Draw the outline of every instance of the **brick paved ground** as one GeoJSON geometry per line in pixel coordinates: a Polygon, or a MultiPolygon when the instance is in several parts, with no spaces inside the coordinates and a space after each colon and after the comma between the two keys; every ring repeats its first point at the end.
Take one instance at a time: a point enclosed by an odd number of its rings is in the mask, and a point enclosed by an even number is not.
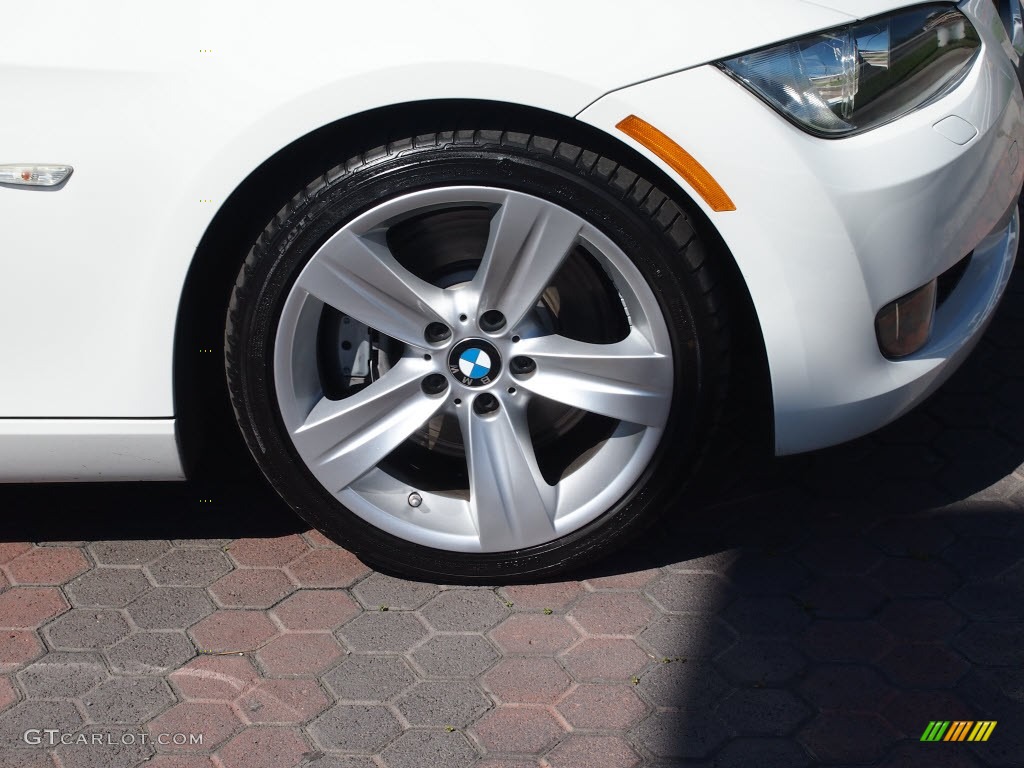
{"type": "Polygon", "coordinates": [[[771,462],[714,506],[680,515],[643,543],[575,581],[495,588],[458,588],[401,581],[381,575],[302,526],[260,487],[214,491],[214,504],[200,504],[193,486],[7,487],[0,494],[0,767],[78,766],[378,768],[712,766],[796,767],[813,764],[945,768],[1024,765],[1024,274],[1018,269],[1008,301],[973,360],[928,405],[872,438],[809,456],[771,462]],[[202,746],[66,745],[52,749],[23,743],[29,727],[116,740],[135,733],[203,733],[202,746]],[[933,719],[995,719],[999,723],[987,744],[920,744],[921,731],[933,719]]]}

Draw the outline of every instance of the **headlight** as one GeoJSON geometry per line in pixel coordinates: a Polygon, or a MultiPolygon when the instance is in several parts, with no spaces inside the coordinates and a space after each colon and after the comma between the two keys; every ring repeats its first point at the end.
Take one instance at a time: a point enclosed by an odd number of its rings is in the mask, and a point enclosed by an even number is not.
{"type": "Polygon", "coordinates": [[[745,54],[719,63],[723,68],[788,118],[809,132],[826,137],[840,137],[864,131],[907,114],[950,90],[967,70],[980,45],[978,34],[968,19],[952,5],[931,3],[745,54]]]}

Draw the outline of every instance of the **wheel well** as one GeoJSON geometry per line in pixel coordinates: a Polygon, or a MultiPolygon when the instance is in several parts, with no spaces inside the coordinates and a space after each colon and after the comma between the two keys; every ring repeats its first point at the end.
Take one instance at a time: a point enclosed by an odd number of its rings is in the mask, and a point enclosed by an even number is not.
{"type": "MultiPolygon", "coordinates": [[[[629,166],[666,191],[673,191],[693,219],[700,234],[722,255],[733,317],[735,357],[744,362],[744,376],[759,375],[757,389],[770,396],[770,384],[762,335],[746,286],[726,246],[704,214],[662,170],[626,144],[596,128],[562,115],[513,104],[470,100],[447,100],[401,104],[345,118],[301,137],[265,161],[245,179],[220,208],[199,243],[187,275],[177,317],[174,353],[174,398],[179,447],[184,468],[190,477],[252,472],[253,465],[236,426],[226,389],[223,361],[223,336],[225,313],[237,273],[248,250],[270,220],[293,194],[317,175],[359,152],[417,133],[482,127],[552,135],[569,139],[629,166]]],[[[765,439],[770,446],[770,417],[765,439]]]]}

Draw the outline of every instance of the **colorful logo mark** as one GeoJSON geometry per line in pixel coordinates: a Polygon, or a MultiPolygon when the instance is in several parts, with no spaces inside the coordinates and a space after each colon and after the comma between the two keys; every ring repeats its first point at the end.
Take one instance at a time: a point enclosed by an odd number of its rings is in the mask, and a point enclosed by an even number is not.
{"type": "Polygon", "coordinates": [[[930,721],[920,739],[921,742],[951,741],[964,742],[962,741],[979,742],[988,741],[998,721],[930,721]]]}

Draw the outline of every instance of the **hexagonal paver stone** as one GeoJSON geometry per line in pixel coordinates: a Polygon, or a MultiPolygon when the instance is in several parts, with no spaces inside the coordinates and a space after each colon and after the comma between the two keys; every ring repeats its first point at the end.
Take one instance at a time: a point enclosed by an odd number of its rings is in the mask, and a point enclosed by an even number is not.
{"type": "Polygon", "coordinates": [[[10,561],[33,548],[32,544],[25,542],[0,542],[0,564],[4,564],[10,561]]]}
{"type": "Polygon", "coordinates": [[[371,571],[354,554],[342,549],[332,548],[330,549],[316,549],[306,553],[288,565],[287,569],[300,587],[329,588],[347,588],[371,571]]]}
{"type": "Polygon", "coordinates": [[[303,762],[303,758],[311,751],[297,729],[289,728],[256,726],[248,728],[221,747],[217,754],[224,768],[284,768],[288,766],[296,766],[303,762]]]}
{"type": "Polygon", "coordinates": [[[47,626],[44,631],[53,647],[70,650],[88,650],[109,647],[128,636],[131,630],[127,622],[121,613],[115,610],[73,609],[47,626]]]}
{"type": "Polygon", "coordinates": [[[148,760],[154,753],[154,746],[140,738],[138,728],[134,728],[88,725],[75,735],[69,744],[61,744],[55,751],[59,758],[61,766],[68,768],[134,768],[148,760]]]}
{"type": "Polygon", "coordinates": [[[269,608],[295,590],[295,586],[283,571],[275,569],[254,569],[245,568],[232,571],[219,579],[208,588],[210,593],[220,606],[230,608],[269,608]]]}
{"type": "Polygon", "coordinates": [[[965,581],[983,581],[995,578],[1015,565],[1021,558],[1020,542],[1008,537],[980,536],[962,536],[941,552],[941,559],[952,566],[965,581]]]}
{"type": "Polygon", "coordinates": [[[434,629],[441,632],[452,631],[484,631],[492,627],[509,613],[502,600],[490,589],[451,589],[443,591],[422,608],[420,613],[434,629]]]}
{"type": "Polygon", "coordinates": [[[160,675],[168,673],[194,656],[195,650],[192,644],[182,632],[139,632],[131,635],[110,648],[106,654],[112,670],[121,674],[146,675],[160,675]]]}
{"type": "Polygon", "coordinates": [[[18,584],[57,585],[64,584],[89,569],[89,563],[80,549],[71,547],[41,547],[30,550],[10,561],[6,566],[7,572],[13,583],[18,584]]]}
{"type": "Polygon", "coordinates": [[[0,677],[0,710],[5,709],[17,702],[19,696],[17,691],[10,679],[6,677],[0,677]]]}
{"type": "Polygon", "coordinates": [[[237,706],[243,717],[251,723],[300,724],[322,712],[330,703],[327,697],[314,680],[304,678],[300,679],[273,679],[263,680],[237,700],[237,706]]]}
{"type": "Polygon", "coordinates": [[[749,738],[741,738],[730,741],[715,757],[715,768],[749,768],[754,765],[760,768],[804,768],[812,764],[811,759],[800,745],[789,739],[749,738]]]}
{"type": "Polygon", "coordinates": [[[292,633],[277,637],[265,644],[256,654],[257,661],[269,675],[316,675],[331,667],[335,662],[343,656],[343,651],[333,636],[326,633],[292,633]]]}
{"type": "Polygon", "coordinates": [[[326,750],[373,754],[377,752],[402,732],[402,727],[392,713],[385,707],[381,705],[337,704],[318,717],[309,727],[309,732],[319,745],[326,750]]]}
{"type": "Polygon", "coordinates": [[[352,589],[352,593],[364,607],[373,610],[382,607],[400,610],[413,610],[421,606],[437,593],[437,587],[428,583],[409,581],[375,572],[352,589]]]}
{"type": "Polygon", "coordinates": [[[540,653],[550,655],[566,648],[580,637],[571,626],[561,615],[545,615],[541,613],[513,613],[497,628],[487,634],[505,653],[521,653],[525,654],[540,653]]]}
{"type": "Polygon", "coordinates": [[[366,756],[342,755],[333,754],[329,755],[325,754],[302,766],[302,768],[379,768],[379,764],[374,761],[372,757],[366,756]]]}
{"type": "Polygon", "coordinates": [[[875,707],[876,711],[905,736],[912,739],[919,739],[926,724],[937,718],[934,712],[941,712],[942,720],[974,720],[976,713],[957,696],[951,692],[925,690],[927,691],[900,691],[881,708],[875,707]]]}
{"type": "Polygon", "coordinates": [[[734,642],[736,636],[726,625],[717,619],[701,616],[660,616],[639,635],[641,642],[651,648],[658,659],[682,657],[689,659],[712,657],[722,652],[734,642]]]}
{"type": "Polygon", "coordinates": [[[645,628],[655,616],[655,610],[651,603],[639,594],[627,593],[592,593],[581,598],[572,608],[569,614],[586,632],[592,635],[619,635],[634,636],[645,628]]]}
{"type": "Polygon", "coordinates": [[[577,687],[557,705],[558,710],[570,725],[578,729],[618,730],[627,728],[641,719],[648,710],[647,705],[634,693],[634,686],[627,684],[582,684],[577,687]]]}
{"type": "MultiPolygon", "coordinates": [[[[56,729],[63,733],[73,733],[83,724],[82,716],[70,701],[42,701],[28,700],[15,705],[0,714],[0,743],[7,745],[25,745],[23,738],[26,732],[31,729],[56,729]]],[[[47,738],[41,734],[41,738],[47,738]]]]}
{"type": "Polygon", "coordinates": [[[869,763],[877,760],[889,750],[899,736],[887,722],[875,714],[860,712],[826,712],[820,714],[799,732],[798,739],[820,762],[852,764],[857,763],[869,763]]]}
{"type": "Polygon", "coordinates": [[[476,677],[490,667],[498,658],[498,654],[490,643],[480,635],[435,635],[412,653],[412,658],[428,677],[467,679],[476,677]]]}
{"type": "Polygon", "coordinates": [[[977,664],[1019,667],[1024,665],[1024,645],[1019,641],[1024,634],[1024,622],[973,622],[952,639],[952,644],[971,661],[977,664]]]}
{"type": "Polygon", "coordinates": [[[915,688],[928,688],[951,687],[970,669],[969,665],[957,654],[949,650],[945,645],[934,643],[915,643],[897,646],[881,660],[880,666],[893,681],[902,687],[915,688]]]}
{"type": "Polygon", "coordinates": [[[886,559],[868,575],[890,595],[896,597],[944,597],[954,591],[962,581],[951,568],[935,559],[923,560],[908,558],[890,558],[886,559]]]}
{"type": "MultiPolygon", "coordinates": [[[[878,764],[881,768],[906,768],[920,765],[929,768],[976,768],[980,765],[1001,765],[995,762],[981,763],[969,752],[961,751],[939,755],[929,754],[928,748],[934,745],[927,743],[911,742],[896,746],[886,753],[884,760],[878,764]]],[[[974,751],[981,753],[983,748],[992,744],[991,739],[986,745],[975,745],[974,751]]],[[[1014,762],[1006,763],[1006,765],[1013,766],[1021,752],[1017,751],[1013,758],[1014,762]]],[[[920,734],[914,734],[915,738],[920,734]]]]}
{"type": "Polygon", "coordinates": [[[826,661],[875,661],[885,654],[893,645],[894,639],[890,633],[873,621],[816,620],[810,625],[798,643],[799,647],[813,658],[826,661]]]}
{"type": "Polygon", "coordinates": [[[922,600],[896,600],[887,605],[878,617],[879,623],[893,634],[909,640],[937,640],[946,638],[955,633],[963,624],[963,617],[949,606],[945,601],[924,599],[922,600]]]}
{"type": "Polygon", "coordinates": [[[668,573],[647,587],[644,592],[664,611],[672,613],[688,613],[711,614],[719,612],[730,599],[731,591],[726,581],[720,575],[705,573],[668,573]]]}
{"type": "Polygon", "coordinates": [[[322,680],[337,699],[344,701],[384,702],[413,684],[417,679],[404,660],[398,656],[357,655],[348,657],[343,663],[323,676],[322,680]]]}
{"type": "Polygon", "coordinates": [[[580,596],[585,593],[581,584],[575,581],[517,585],[502,587],[498,593],[517,610],[542,610],[546,608],[556,611],[564,611],[580,596]]]}
{"type": "Polygon", "coordinates": [[[152,587],[140,569],[126,568],[95,568],[70,582],[65,589],[74,607],[98,607],[119,608],[124,606],[152,587]]]}
{"type": "Polygon", "coordinates": [[[699,701],[704,705],[711,707],[729,691],[730,687],[707,661],[678,662],[660,663],[647,670],[639,679],[637,690],[651,704],[661,707],[685,707],[688,702],[699,701]]]}
{"type": "Polygon", "coordinates": [[[957,590],[950,599],[951,605],[972,619],[992,621],[1024,619],[1024,588],[1017,584],[1009,583],[1005,580],[968,584],[957,590]]]}
{"type": "Polygon", "coordinates": [[[381,758],[388,768],[421,768],[428,763],[434,765],[456,768],[468,768],[476,762],[477,754],[461,733],[442,730],[411,730],[404,733],[381,753],[381,758]]]}
{"type": "Polygon", "coordinates": [[[490,703],[475,684],[464,682],[420,682],[396,700],[395,705],[412,726],[446,726],[459,728],[467,726],[491,707],[490,703]]]}
{"type": "MultiPolygon", "coordinates": [[[[45,751],[39,746],[28,747],[23,745],[17,747],[0,751],[0,768],[55,768],[55,759],[50,751],[45,751]]],[[[40,743],[48,743],[44,741],[40,743]]]]}
{"type": "Polygon", "coordinates": [[[852,709],[869,711],[876,708],[890,697],[892,690],[880,674],[870,667],[860,666],[824,664],[813,668],[799,686],[800,693],[807,701],[821,709],[852,709]]]}
{"type": "MultiPolygon", "coordinates": [[[[785,595],[797,590],[805,583],[808,577],[807,570],[792,557],[783,555],[774,555],[761,552],[743,552],[729,572],[729,579],[736,591],[745,595],[785,595]]],[[[875,552],[876,559],[880,556],[875,552]]]]}
{"type": "Polygon", "coordinates": [[[160,734],[169,734],[159,746],[159,751],[168,752],[197,751],[197,746],[188,743],[193,735],[202,735],[201,750],[206,751],[213,749],[224,742],[243,726],[228,704],[211,702],[184,702],[174,706],[150,722],[146,728],[154,741],[158,740],[160,734]],[[185,734],[184,743],[174,743],[180,739],[173,738],[178,734],[185,734]]]}
{"type": "Polygon", "coordinates": [[[483,684],[504,703],[529,704],[554,704],[570,686],[571,681],[554,659],[544,658],[529,659],[515,658],[504,658],[483,677],[483,684]]]}
{"type": "Polygon", "coordinates": [[[489,636],[505,653],[526,655],[533,654],[552,655],[568,647],[578,638],[576,631],[563,616],[528,613],[518,613],[510,616],[498,627],[490,632],[489,636]]]}
{"type": "Polygon", "coordinates": [[[792,732],[806,719],[811,715],[811,710],[789,691],[778,689],[743,689],[735,691],[719,704],[717,712],[721,719],[737,731],[774,736],[784,736],[792,732]]]}
{"type": "Polygon", "coordinates": [[[356,616],[361,610],[352,598],[340,590],[302,590],[295,593],[274,608],[272,612],[287,629],[300,631],[332,630],[356,616]]]}
{"type": "Polygon", "coordinates": [[[573,735],[556,746],[546,757],[547,763],[553,768],[588,768],[599,765],[603,768],[633,768],[640,764],[640,758],[624,740],[615,736],[573,735]]]}
{"type": "MultiPolygon", "coordinates": [[[[876,565],[883,555],[870,544],[857,536],[843,535],[845,536],[825,538],[816,537],[802,547],[795,556],[798,560],[816,572],[845,572],[863,574],[876,565]]],[[[731,572],[729,578],[735,578],[731,572]]],[[[800,586],[794,583],[793,588],[800,586]]]]}
{"type": "Polygon", "coordinates": [[[631,571],[586,579],[583,583],[595,591],[610,590],[640,590],[663,573],[661,569],[651,569],[631,571]]]}
{"type": "Polygon", "coordinates": [[[30,629],[35,628],[65,611],[70,608],[58,589],[51,588],[14,587],[0,593],[0,623],[4,628],[19,629],[30,629]]]}
{"type": "Polygon", "coordinates": [[[215,548],[223,550],[231,543],[232,539],[218,538],[191,538],[189,539],[172,539],[170,543],[176,548],[215,548]]]}
{"type": "Polygon", "coordinates": [[[161,629],[186,629],[214,611],[214,607],[203,589],[184,587],[159,587],[153,589],[128,606],[127,611],[131,618],[140,628],[148,630],[161,629]]]}
{"type": "Polygon", "coordinates": [[[218,611],[202,620],[189,630],[201,650],[214,652],[235,651],[253,651],[257,649],[278,633],[278,629],[265,613],[257,611],[218,611]]]}
{"type": "Polygon", "coordinates": [[[866,579],[850,573],[836,573],[817,578],[800,593],[801,605],[814,616],[822,618],[866,618],[879,609],[886,601],[886,597],[866,579]]]}
{"type": "Polygon", "coordinates": [[[807,663],[803,656],[789,642],[781,640],[750,638],[742,638],[713,663],[723,676],[737,683],[745,685],[756,684],[783,684],[794,678],[806,668],[807,663]]]}
{"type": "Polygon", "coordinates": [[[111,678],[80,699],[88,717],[93,723],[136,725],[146,722],[174,703],[174,697],[166,683],[158,677],[111,678]]]}
{"type": "Polygon", "coordinates": [[[170,542],[163,540],[135,540],[125,541],[111,540],[109,541],[94,542],[87,546],[95,560],[102,565],[142,565],[151,562],[167,552],[172,548],[170,542]]]}
{"type": "Polygon", "coordinates": [[[484,759],[474,764],[474,768],[536,768],[541,764],[536,761],[526,758],[515,758],[511,757],[507,758],[496,757],[489,759],[484,759]]]}
{"type": "Polygon", "coordinates": [[[631,732],[635,743],[639,744],[659,758],[704,758],[719,748],[731,735],[729,728],[708,708],[701,709],[665,710],[655,712],[644,720],[631,732]]]}
{"type": "Polygon", "coordinates": [[[44,649],[36,632],[31,630],[1,630],[0,635],[0,673],[19,669],[32,660],[43,654],[44,649]]]}
{"type": "Polygon", "coordinates": [[[923,555],[936,555],[954,542],[952,532],[940,518],[930,518],[926,520],[916,517],[911,518],[893,517],[882,521],[868,532],[868,539],[884,552],[899,557],[917,557],[923,555]]]}
{"type": "Polygon", "coordinates": [[[587,638],[562,655],[562,662],[571,675],[578,681],[589,681],[624,682],[640,672],[652,661],[652,657],[637,646],[636,642],[630,639],[606,638],[587,638]]]}
{"type": "Polygon", "coordinates": [[[200,655],[171,673],[169,677],[185,699],[207,699],[228,702],[233,701],[259,679],[259,675],[249,658],[238,656],[220,656],[200,655]]]}
{"type": "Polygon", "coordinates": [[[33,663],[17,674],[20,685],[27,697],[41,699],[62,699],[75,697],[89,690],[108,675],[100,655],[92,653],[51,652],[33,663]]]}
{"type": "Polygon", "coordinates": [[[368,611],[361,614],[340,628],[336,633],[350,649],[359,652],[406,652],[428,635],[428,631],[413,613],[396,611],[368,611]]]}
{"type": "Polygon", "coordinates": [[[810,612],[814,610],[817,604],[812,604],[806,601],[801,605],[789,597],[744,597],[738,599],[725,609],[723,617],[728,624],[740,634],[763,635],[795,635],[800,633],[811,620],[810,612]]]}
{"type": "Polygon", "coordinates": [[[303,538],[296,534],[269,538],[249,538],[237,539],[226,546],[226,550],[231,558],[235,560],[239,565],[248,566],[281,567],[308,551],[309,547],[303,538]]]}
{"type": "Polygon", "coordinates": [[[535,754],[539,755],[555,744],[565,733],[562,727],[546,708],[534,707],[499,706],[482,717],[472,728],[479,742],[485,751],[491,753],[506,753],[535,754]]]}
{"type": "Polygon", "coordinates": [[[153,581],[159,586],[184,586],[205,587],[231,570],[231,565],[226,556],[220,549],[175,549],[146,567],[153,581]]]}

